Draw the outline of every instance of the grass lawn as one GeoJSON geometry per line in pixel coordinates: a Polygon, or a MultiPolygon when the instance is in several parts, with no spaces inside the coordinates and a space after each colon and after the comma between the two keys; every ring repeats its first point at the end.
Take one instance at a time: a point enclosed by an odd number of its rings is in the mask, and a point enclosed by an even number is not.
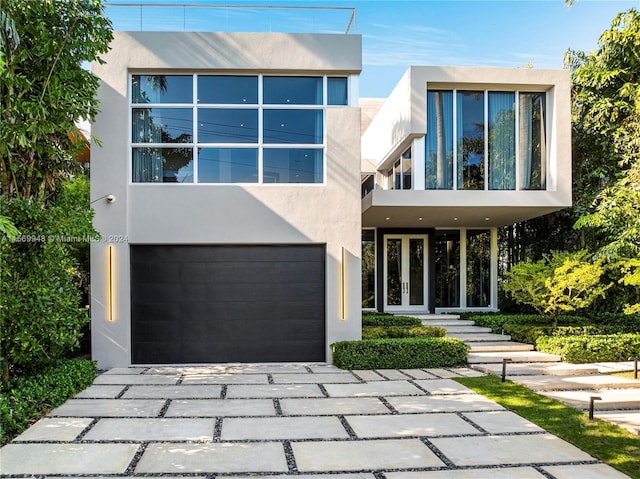
{"type": "Polygon", "coordinates": [[[550,432],[635,479],[640,479],[640,438],[620,427],[598,419],[589,420],[588,415],[554,400],[539,395],[524,387],[509,381],[502,383],[500,378],[495,375],[475,378],[458,378],[457,381],[550,432]]]}

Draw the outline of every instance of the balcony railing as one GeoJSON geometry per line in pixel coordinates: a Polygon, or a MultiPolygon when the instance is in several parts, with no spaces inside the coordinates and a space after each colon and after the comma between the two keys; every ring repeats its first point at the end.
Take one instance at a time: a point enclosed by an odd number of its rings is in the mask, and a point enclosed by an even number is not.
{"type": "Polygon", "coordinates": [[[128,31],[178,31],[255,32],[305,33],[337,33],[348,34],[357,32],[357,22],[356,7],[325,6],[218,5],[162,3],[122,3],[108,2],[104,4],[106,16],[111,20],[115,30],[128,31]]]}

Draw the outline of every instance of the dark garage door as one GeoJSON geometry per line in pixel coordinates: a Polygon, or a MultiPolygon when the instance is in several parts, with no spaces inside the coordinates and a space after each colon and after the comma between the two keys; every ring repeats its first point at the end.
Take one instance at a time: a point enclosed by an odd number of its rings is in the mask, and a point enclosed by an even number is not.
{"type": "Polygon", "coordinates": [[[325,361],[325,245],[248,246],[131,246],[132,362],[138,364],[179,363],[307,361],[325,361]]]}

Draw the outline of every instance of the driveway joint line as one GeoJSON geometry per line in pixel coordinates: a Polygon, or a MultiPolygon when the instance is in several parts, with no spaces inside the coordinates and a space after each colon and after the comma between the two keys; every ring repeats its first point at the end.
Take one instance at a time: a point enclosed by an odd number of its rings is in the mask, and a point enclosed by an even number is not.
{"type": "Polygon", "coordinates": [[[464,421],[469,424],[475,428],[479,431],[486,434],[490,434],[490,432],[479,425],[466,416],[461,412],[454,413],[464,421]]]}
{"type": "Polygon", "coordinates": [[[288,440],[284,440],[282,443],[288,468],[288,473],[298,473],[298,469],[293,450],[291,443],[292,442],[288,440]]]}
{"type": "Polygon", "coordinates": [[[284,416],[283,412],[279,398],[273,398],[273,405],[276,413],[276,417],[282,417],[284,416]]]}
{"type": "Polygon", "coordinates": [[[346,431],[349,436],[349,439],[354,440],[355,440],[359,439],[357,435],[351,426],[346,419],[344,415],[338,415],[337,417],[346,431]]]}

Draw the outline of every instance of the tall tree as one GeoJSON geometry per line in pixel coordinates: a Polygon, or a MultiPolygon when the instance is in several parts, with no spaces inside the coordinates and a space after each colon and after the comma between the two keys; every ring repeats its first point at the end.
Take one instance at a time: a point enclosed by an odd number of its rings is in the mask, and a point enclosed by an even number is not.
{"type": "Polygon", "coordinates": [[[601,35],[597,51],[587,54],[580,52],[568,52],[567,62],[572,69],[573,89],[573,111],[575,158],[581,165],[583,192],[594,191],[593,196],[582,194],[583,203],[576,205],[582,216],[576,223],[576,229],[591,231],[595,240],[593,247],[597,257],[604,257],[621,267],[621,283],[630,287],[630,302],[625,306],[628,312],[640,309],[640,283],[638,271],[638,258],[640,254],[640,14],[634,9],[616,15],[610,28],[601,35]]]}
{"type": "Polygon", "coordinates": [[[99,55],[106,52],[112,37],[110,22],[103,14],[100,0],[0,0],[0,137],[0,191],[6,198],[46,198],[55,188],[57,180],[77,171],[78,165],[73,158],[74,150],[80,147],[74,136],[78,119],[92,120],[98,111],[97,93],[98,79],[81,66],[83,62],[100,61],[99,55]]]}

